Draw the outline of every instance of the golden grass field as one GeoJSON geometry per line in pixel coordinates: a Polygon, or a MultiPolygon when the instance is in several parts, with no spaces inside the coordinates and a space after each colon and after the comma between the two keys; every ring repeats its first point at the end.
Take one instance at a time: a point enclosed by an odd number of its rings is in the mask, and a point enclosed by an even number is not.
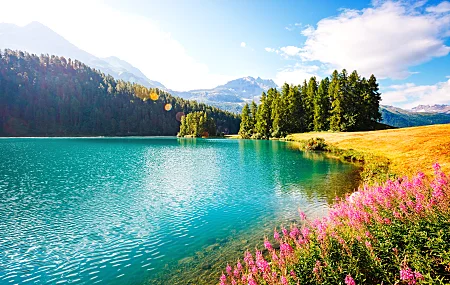
{"type": "Polygon", "coordinates": [[[328,132],[319,132],[301,133],[289,135],[288,138],[295,141],[302,141],[317,137],[324,138],[326,143],[334,146],[340,149],[352,149],[358,151],[388,158],[391,163],[390,168],[392,172],[398,175],[415,175],[419,170],[429,174],[433,173],[432,164],[438,162],[445,173],[450,173],[450,124],[436,125],[386,130],[362,132],[342,132],[338,133],[328,132]]]}

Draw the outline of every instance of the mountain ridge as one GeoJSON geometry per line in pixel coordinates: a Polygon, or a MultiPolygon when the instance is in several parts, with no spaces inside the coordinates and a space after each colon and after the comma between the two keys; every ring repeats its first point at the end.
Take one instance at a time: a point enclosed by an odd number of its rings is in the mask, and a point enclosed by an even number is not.
{"type": "Polygon", "coordinates": [[[34,21],[22,27],[8,23],[0,23],[0,49],[8,48],[14,50],[26,51],[37,55],[44,54],[56,55],[78,60],[92,67],[97,69],[106,74],[109,74],[115,78],[140,84],[149,88],[154,88],[167,89],[164,85],[159,82],[148,79],[140,70],[129,63],[116,57],[111,57],[103,58],[97,57],[79,48],[51,29],[40,22],[34,21]]]}

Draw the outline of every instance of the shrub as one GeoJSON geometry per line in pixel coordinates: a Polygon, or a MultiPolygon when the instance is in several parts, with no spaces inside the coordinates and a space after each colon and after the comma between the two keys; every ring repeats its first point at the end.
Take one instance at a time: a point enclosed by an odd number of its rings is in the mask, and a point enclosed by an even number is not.
{"type": "Polygon", "coordinates": [[[327,145],[326,144],[324,139],[322,138],[311,138],[304,142],[302,147],[304,150],[311,151],[321,151],[326,150],[327,145]]]}
{"type": "Polygon", "coordinates": [[[448,177],[441,171],[439,165],[435,163],[435,179],[428,178],[421,172],[411,179],[405,178],[388,181],[380,186],[365,186],[333,205],[327,217],[320,220],[309,221],[300,211],[302,222],[302,226],[292,225],[288,228],[281,227],[281,233],[275,229],[273,239],[265,239],[264,250],[258,250],[253,254],[246,252],[242,264],[239,260],[235,267],[228,266],[220,279],[220,285],[232,284],[365,284],[450,284],[450,185],[448,177]]]}

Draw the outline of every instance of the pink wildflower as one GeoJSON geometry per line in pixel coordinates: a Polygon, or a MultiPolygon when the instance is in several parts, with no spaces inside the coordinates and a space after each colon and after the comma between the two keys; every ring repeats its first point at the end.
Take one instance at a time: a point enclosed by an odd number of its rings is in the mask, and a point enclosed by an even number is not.
{"type": "Polygon", "coordinates": [[[286,228],[283,227],[282,230],[282,232],[284,236],[288,236],[288,232],[286,228]]]}
{"type": "Polygon", "coordinates": [[[406,267],[400,270],[400,279],[409,283],[407,284],[415,284],[416,282],[415,277],[413,271],[408,267],[406,267]]]}
{"type": "Polygon", "coordinates": [[[345,278],[345,284],[348,285],[356,285],[356,284],[353,278],[352,278],[350,274],[348,274],[345,278]]]}
{"type": "Polygon", "coordinates": [[[302,211],[299,209],[299,213],[300,217],[302,220],[306,220],[307,218],[306,214],[302,211]]]}
{"type": "Polygon", "coordinates": [[[284,276],[282,276],[280,282],[281,280],[281,284],[284,285],[288,285],[288,282],[286,277],[284,276]]]}
{"type": "Polygon", "coordinates": [[[435,173],[439,172],[441,168],[439,164],[437,162],[433,164],[433,168],[435,171],[435,173]]]}
{"type": "Polygon", "coordinates": [[[278,231],[277,232],[275,228],[274,233],[274,239],[278,241],[280,238],[278,231]]]}
{"type": "Polygon", "coordinates": [[[265,248],[270,251],[273,250],[271,243],[266,239],[265,238],[264,244],[265,248]]]}
{"type": "Polygon", "coordinates": [[[220,278],[221,283],[222,282],[226,282],[226,278],[227,279],[225,275],[223,273],[220,278]]]}
{"type": "Polygon", "coordinates": [[[297,227],[293,227],[290,233],[289,234],[290,237],[294,239],[300,234],[300,232],[298,228],[297,227]]]}
{"type": "Polygon", "coordinates": [[[228,264],[227,263],[226,270],[227,274],[230,275],[232,274],[232,267],[228,264]]]}

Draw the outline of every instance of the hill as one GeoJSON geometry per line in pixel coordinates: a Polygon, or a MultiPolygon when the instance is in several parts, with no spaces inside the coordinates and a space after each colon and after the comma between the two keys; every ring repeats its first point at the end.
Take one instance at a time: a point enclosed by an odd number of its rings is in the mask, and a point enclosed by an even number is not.
{"type": "Polygon", "coordinates": [[[239,116],[207,105],[174,97],[168,93],[157,89],[150,89],[138,84],[115,79],[89,67],[77,60],[67,59],[63,57],[42,55],[38,56],[19,51],[6,50],[0,53],[0,136],[117,136],[140,135],[176,135],[179,129],[181,116],[196,111],[204,111],[215,120],[218,132],[237,133],[240,122],[239,116]]]}
{"type": "Polygon", "coordinates": [[[9,49],[26,51],[30,53],[55,55],[78,60],[93,68],[97,69],[104,73],[112,76],[117,79],[128,81],[142,85],[148,88],[152,88],[167,89],[161,83],[149,79],[138,69],[127,62],[115,57],[99,58],[75,46],[63,37],[44,25],[38,22],[34,22],[22,27],[12,24],[0,23],[0,49],[9,49]]]}

